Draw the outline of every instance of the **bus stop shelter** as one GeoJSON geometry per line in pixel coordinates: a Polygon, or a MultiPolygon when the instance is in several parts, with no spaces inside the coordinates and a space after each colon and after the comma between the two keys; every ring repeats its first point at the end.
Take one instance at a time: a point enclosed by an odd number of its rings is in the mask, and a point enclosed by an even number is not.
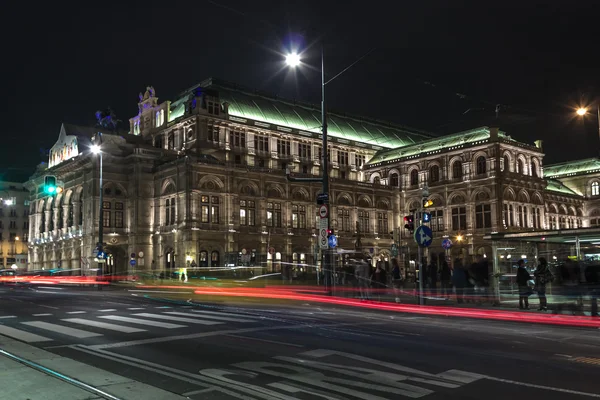
{"type": "Polygon", "coordinates": [[[484,240],[491,241],[493,273],[497,293],[515,287],[515,279],[518,260],[522,259],[529,270],[533,270],[537,265],[537,259],[543,256],[551,267],[568,259],[585,260],[600,260],[600,227],[553,230],[530,232],[495,232],[485,235],[484,240]]]}

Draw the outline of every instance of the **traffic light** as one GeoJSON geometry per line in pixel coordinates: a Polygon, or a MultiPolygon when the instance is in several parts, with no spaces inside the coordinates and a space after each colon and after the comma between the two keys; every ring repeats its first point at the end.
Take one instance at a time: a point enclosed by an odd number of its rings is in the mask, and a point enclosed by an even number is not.
{"type": "Polygon", "coordinates": [[[423,199],[423,208],[427,208],[433,206],[433,201],[429,199],[425,199],[427,198],[423,199]]]}
{"type": "Polygon", "coordinates": [[[57,180],[55,176],[46,176],[44,180],[44,192],[49,195],[53,195],[58,194],[62,192],[63,188],[57,184],[57,180]]]}
{"type": "Polygon", "coordinates": [[[48,194],[55,194],[57,189],[56,181],[56,177],[54,176],[47,176],[45,177],[44,186],[44,192],[48,194]]]}
{"type": "Polygon", "coordinates": [[[405,227],[410,233],[414,232],[414,219],[412,215],[408,215],[404,217],[405,227]]]}
{"type": "Polygon", "coordinates": [[[422,222],[425,223],[429,223],[431,220],[431,214],[428,212],[423,212],[422,215],[422,222]]]}
{"type": "Polygon", "coordinates": [[[332,229],[328,229],[327,232],[327,237],[329,237],[333,235],[334,235],[334,230],[332,229]]]}

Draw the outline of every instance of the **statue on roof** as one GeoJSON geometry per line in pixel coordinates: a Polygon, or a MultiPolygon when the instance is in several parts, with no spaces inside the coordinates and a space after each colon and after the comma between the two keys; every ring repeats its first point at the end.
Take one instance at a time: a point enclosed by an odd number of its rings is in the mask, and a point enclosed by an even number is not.
{"type": "Polygon", "coordinates": [[[143,95],[140,91],[139,96],[139,101],[142,102],[143,100],[143,95]]]}
{"type": "Polygon", "coordinates": [[[112,109],[109,106],[106,110],[102,111],[96,111],[97,125],[95,126],[116,131],[117,125],[121,121],[117,119],[116,115],[112,109]]]}

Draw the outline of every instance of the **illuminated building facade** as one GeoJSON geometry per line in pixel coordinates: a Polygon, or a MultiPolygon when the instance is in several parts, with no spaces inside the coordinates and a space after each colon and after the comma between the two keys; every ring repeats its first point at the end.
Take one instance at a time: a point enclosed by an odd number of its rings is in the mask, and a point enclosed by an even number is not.
{"type": "Polygon", "coordinates": [[[18,271],[27,269],[28,255],[27,246],[29,231],[29,212],[30,206],[29,193],[22,183],[0,181],[0,269],[11,268],[17,267],[18,271]]]}
{"type": "MultiPolygon", "coordinates": [[[[315,264],[318,258],[316,197],[322,187],[320,183],[289,182],[285,171],[289,168],[296,177],[319,177],[321,169],[320,109],[311,105],[287,101],[211,78],[183,92],[176,100],[159,102],[152,86],[139,95],[138,114],[129,120],[129,133],[103,131],[104,187],[103,215],[104,240],[108,254],[107,273],[128,269],[132,254],[138,269],[174,270],[179,267],[215,268],[230,265],[266,265],[267,271],[285,270],[288,265],[315,264]]],[[[363,251],[377,259],[390,257],[393,228],[400,228],[401,255],[406,261],[414,257],[415,244],[404,231],[402,217],[420,205],[422,186],[429,186],[434,242],[429,252],[431,258],[444,257],[440,242],[446,236],[455,242],[451,255],[466,258],[474,254],[492,254],[484,234],[495,231],[517,232],[550,228],[554,222],[586,227],[590,220],[590,204],[598,193],[600,181],[586,180],[584,189],[569,189],[570,180],[544,178],[543,155],[541,141],[532,146],[517,141],[495,128],[486,127],[437,138],[425,132],[373,120],[330,113],[329,167],[331,172],[330,215],[341,249],[353,249],[358,235],[363,251]]],[[[89,152],[90,140],[100,129],[63,125],[47,168],[32,176],[26,187],[32,192],[29,235],[31,268],[94,268],[92,253],[97,241],[99,221],[99,157],[89,152]],[[54,174],[65,188],[61,194],[50,198],[41,191],[44,175],[54,174]]]]}

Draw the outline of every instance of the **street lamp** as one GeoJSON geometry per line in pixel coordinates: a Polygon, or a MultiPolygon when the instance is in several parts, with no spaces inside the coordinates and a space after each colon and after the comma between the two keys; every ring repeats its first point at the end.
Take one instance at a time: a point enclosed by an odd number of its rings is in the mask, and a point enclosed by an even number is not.
{"type": "MultiPolygon", "coordinates": [[[[103,240],[103,154],[99,143],[94,143],[90,148],[91,152],[99,156],[99,223],[98,238],[98,242],[97,246],[98,252],[102,252],[103,240]]],[[[98,257],[98,269],[97,276],[103,276],[103,265],[102,260],[98,257]]],[[[102,286],[101,284],[98,284],[98,290],[101,290],[102,286]]],[[[99,142],[101,142],[101,133],[98,133],[99,137],[99,142]]]]}
{"type": "MultiPolygon", "coordinates": [[[[321,112],[322,134],[322,178],[320,178],[322,182],[322,193],[324,197],[324,203],[329,205],[329,174],[327,122],[325,95],[325,85],[341,74],[339,74],[329,81],[325,83],[324,51],[324,47],[321,42],[321,112]]],[[[325,280],[325,286],[329,289],[333,277],[330,268],[330,251],[326,248],[323,265],[325,280]]],[[[300,56],[296,53],[290,53],[286,58],[286,64],[293,68],[299,66],[301,62],[300,56]]],[[[331,230],[330,218],[327,218],[327,233],[331,230]]],[[[303,180],[309,180],[312,178],[299,178],[303,180]]]]}

